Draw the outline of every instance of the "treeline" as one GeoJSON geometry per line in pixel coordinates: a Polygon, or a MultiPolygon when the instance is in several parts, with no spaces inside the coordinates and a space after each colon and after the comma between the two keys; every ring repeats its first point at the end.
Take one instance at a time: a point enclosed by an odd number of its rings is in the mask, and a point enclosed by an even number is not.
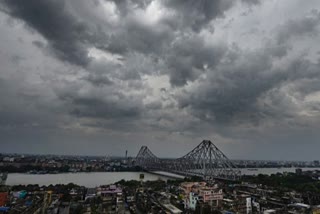
{"type": "Polygon", "coordinates": [[[20,191],[24,190],[28,192],[41,191],[51,191],[54,193],[61,193],[67,191],[71,191],[69,190],[74,189],[85,188],[73,183],[69,183],[67,184],[58,184],[52,185],[54,184],[47,185],[43,185],[41,186],[37,184],[19,185],[15,185],[11,186],[11,191],[20,191]]]}
{"type": "Polygon", "coordinates": [[[32,171],[38,171],[55,172],[68,172],[70,168],[70,167],[66,165],[61,167],[47,167],[28,165],[23,165],[19,167],[17,167],[12,165],[8,165],[6,166],[0,166],[0,172],[17,173],[24,173],[32,171]]]}
{"type": "Polygon", "coordinates": [[[265,164],[242,164],[236,163],[238,164],[234,164],[238,167],[236,168],[286,168],[299,167],[303,167],[316,168],[319,166],[308,166],[304,165],[288,164],[276,164],[278,163],[270,164],[271,163],[265,164]]]}
{"type": "MultiPolygon", "coordinates": [[[[7,165],[5,166],[0,166],[0,172],[17,173],[25,173],[30,172],[32,171],[37,172],[56,173],[65,173],[70,171],[71,167],[67,165],[65,165],[61,167],[46,167],[42,166],[26,165],[19,166],[19,167],[11,165],[7,165]]],[[[128,172],[133,171],[131,172],[141,171],[141,168],[137,166],[129,167],[120,167],[118,166],[111,169],[107,170],[103,167],[97,169],[90,166],[83,169],[78,169],[80,173],[81,172],[106,172],[110,171],[121,172],[128,172]]]]}
{"type": "Polygon", "coordinates": [[[315,179],[308,175],[298,175],[294,173],[290,173],[286,175],[284,175],[280,173],[276,174],[268,175],[260,174],[256,176],[250,176],[246,175],[242,177],[242,180],[248,182],[279,188],[282,188],[294,190],[300,192],[308,192],[320,194],[320,181],[315,179]]]}

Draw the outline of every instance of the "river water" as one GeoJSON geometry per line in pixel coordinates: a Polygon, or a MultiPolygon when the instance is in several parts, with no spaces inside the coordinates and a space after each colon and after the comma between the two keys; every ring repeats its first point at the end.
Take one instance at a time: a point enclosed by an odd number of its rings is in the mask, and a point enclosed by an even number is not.
{"type": "MultiPolygon", "coordinates": [[[[8,177],[6,183],[8,185],[13,185],[24,184],[22,185],[33,184],[45,185],[56,184],[65,184],[72,183],[88,187],[92,187],[114,183],[122,179],[127,180],[139,180],[140,172],[93,172],[89,173],[72,173],[50,174],[40,174],[42,175],[19,173],[12,173],[8,174],[8,177]]],[[[143,173],[144,175],[144,181],[149,180],[156,180],[160,179],[165,180],[169,179],[169,177],[147,173],[143,173]]]]}
{"type": "MultiPolygon", "coordinates": [[[[139,180],[140,172],[93,172],[89,173],[73,173],[51,174],[36,175],[32,174],[16,173],[10,173],[7,180],[6,185],[12,185],[25,184],[23,185],[32,184],[46,185],[55,184],[64,184],[73,183],[84,186],[89,187],[93,187],[101,185],[111,184],[116,182],[122,179],[127,180],[139,180]]],[[[270,175],[279,172],[281,173],[286,172],[295,172],[295,168],[258,168],[254,170],[246,169],[240,169],[242,175],[266,174],[270,175]]],[[[156,180],[160,179],[164,180],[171,179],[174,174],[170,173],[162,172],[157,172],[162,175],[158,175],[149,173],[144,173],[144,180],[156,180]],[[171,176],[170,178],[166,176],[171,176]]],[[[302,168],[302,170],[320,170],[320,168],[302,168]]],[[[180,178],[183,176],[175,176],[180,178]]]]}

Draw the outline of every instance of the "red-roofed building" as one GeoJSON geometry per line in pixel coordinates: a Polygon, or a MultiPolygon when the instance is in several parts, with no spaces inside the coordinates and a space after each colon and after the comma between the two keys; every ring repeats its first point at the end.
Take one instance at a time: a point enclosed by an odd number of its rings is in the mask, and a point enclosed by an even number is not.
{"type": "Polygon", "coordinates": [[[5,206],[8,200],[8,192],[0,192],[0,207],[3,206],[5,206]]]}

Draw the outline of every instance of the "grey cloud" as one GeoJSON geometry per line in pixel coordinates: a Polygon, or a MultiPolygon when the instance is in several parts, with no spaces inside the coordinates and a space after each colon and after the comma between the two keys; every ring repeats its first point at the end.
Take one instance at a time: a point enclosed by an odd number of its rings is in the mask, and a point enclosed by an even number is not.
{"type": "Polygon", "coordinates": [[[171,41],[173,37],[171,30],[165,26],[147,26],[137,21],[129,21],[126,23],[126,27],[124,31],[117,32],[113,33],[109,36],[108,42],[108,46],[106,49],[115,53],[123,54],[133,52],[137,52],[145,54],[157,54],[161,53],[165,45],[171,41]]]}
{"type": "MultiPolygon", "coordinates": [[[[162,22],[174,28],[184,27],[189,28],[189,27],[193,30],[198,31],[212,20],[219,17],[223,17],[225,11],[231,8],[237,1],[231,0],[211,0],[213,1],[205,0],[199,1],[189,0],[185,1],[181,0],[163,0],[159,2],[169,10],[175,11],[175,16],[170,18],[163,18],[162,22]]],[[[121,16],[126,16],[131,13],[132,8],[138,8],[145,9],[155,0],[121,0],[117,1],[113,0],[107,0],[114,2],[117,6],[117,8],[121,16]]],[[[242,2],[250,5],[259,4],[261,0],[242,0],[242,2]]]]}
{"type": "Polygon", "coordinates": [[[198,31],[212,20],[215,18],[223,16],[225,11],[233,5],[233,1],[229,0],[204,0],[200,1],[188,0],[164,0],[163,3],[165,6],[176,11],[177,13],[177,19],[181,19],[183,21],[183,25],[187,27],[191,27],[192,30],[198,31]]]}
{"type": "MultiPolygon", "coordinates": [[[[164,145],[175,146],[171,154],[184,149],[188,141],[190,147],[201,138],[211,138],[215,133],[220,136],[219,143],[237,155],[235,148],[250,147],[258,154],[260,145],[276,146],[281,144],[283,151],[287,151],[291,135],[315,142],[315,138],[308,138],[307,134],[319,128],[320,104],[319,100],[320,62],[316,43],[319,38],[319,11],[304,14],[290,11],[299,4],[288,0],[289,7],[279,2],[289,19],[280,16],[279,23],[268,23],[272,10],[273,2],[267,3],[256,0],[244,0],[240,2],[232,0],[184,0],[105,0],[86,1],[40,0],[23,1],[19,0],[5,0],[0,3],[1,12],[0,59],[2,67],[0,74],[0,131],[1,143],[12,150],[22,148],[23,142],[45,152],[64,143],[75,153],[108,149],[121,141],[123,145],[116,149],[135,149],[141,142],[152,144],[162,154],[166,153],[164,145]],[[145,11],[153,3],[162,8],[165,15],[147,21],[145,11]],[[19,19],[18,24],[9,24],[4,20],[10,17],[19,19]],[[43,141],[42,148],[33,143],[39,135],[43,141]],[[237,17],[242,11],[250,11],[250,15],[237,17]],[[107,19],[111,9],[115,16],[107,19]],[[77,152],[74,145],[83,145],[77,152]],[[232,24],[224,28],[231,19],[232,24]],[[88,50],[93,51],[88,58],[88,50]],[[51,54],[43,54],[49,50],[51,54]]],[[[310,11],[310,6],[303,11],[310,11]]]]}
{"type": "Polygon", "coordinates": [[[286,43],[279,44],[275,44],[274,41],[269,41],[271,42],[267,42],[266,49],[266,51],[272,55],[272,56],[276,57],[281,58],[287,55],[289,50],[293,47],[291,47],[286,43]]]}
{"type": "Polygon", "coordinates": [[[110,1],[115,3],[117,6],[118,12],[119,10],[120,15],[125,16],[131,13],[132,7],[137,7],[143,9],[144,9],[154,0],[107,0],[105,1],[110,1]]]}
{"type": "Polygon", "coordinates": [[[5,0],[0,3],[2,12],[3,10],[13,17],[20,19],[25,22],[28,26],[37,31],[47,39],[49,43],[49,46],[56,56],[63,60],[80,65],[86,65],[90,60],[87,56],[87,51],[85,46],[86,40],[90,39],[90,29],[85,24],[78,21],[66,10],[65,2],[60,0],[56,1],[52,0],[47,0],[43,1],[35,0],[26,1],[20,0],[5,0]]]}
{"type": "Polygon", "coordinates": [[[155,26],[146,26],[138,22],[135,22],[129,21],[127,30],[128,30],[126,35],[130,37],[127,41],[129,41],[132,43],[130,45],[133,50],[137,50],[139,52],[146,53],[150,53],[150,51],[155,52],[155,53],[159,52],[165,44],[165,42],[172,41],[173,37],[171,30],[168,26],[163,25],[155,26]]]}
{"type": "MultiPolygon", "coordinates": [[[[191,113],[203,120],[207,120],[213,123],[217,122],[221,124],[226,123],[255,123],[268,118],[283,118],[294,117],[297,112],[292,110],[288,115],[284,108],[284,102],[280,106],[273,98],[277,97],[275,94],[280,93],[279,89],[284,85],[305,79],[319,79],[319,65],[306,60],[294,59],[286,69],[279,70],[273,67],[272,62],[272,58],[267,52],[263,53],[255,52],[249,53],[237,52],[235,59],[230,60],[226,60],[226,63],[218,65],[216,69],[211,70],[207,79],[202,80],[200,85],[191,91],[187,91],[178,97],[179,103],[182,108],[189,109],[191,113]],[[273,102],[266,104],[260,102],[260,98],[270,96],[269,91],[273,91],[272,98],[273,102]]],[[[302,85],[309,89],[308,93],[318,90],[316,88],[312,88],[306,84],[302,85]]],[[[287,109],[291,106],[296,106],[291,102],[286,103],[287,109]]]]}
{"type": "Polygon", "coordinates": [[[31,42],[37,47],[40,48],[44,48],[45,46],[45,44],[43,42],[39,41],[35,41],[31,42]]]}
{"type": "Polygon", "coordinates": [[[81,88],[80,85],[77,84],[73,86],[67,86],[63,88],[56,89],[56,93],[60,100],[64,102],[70,114],[80,118],[96,118],[108,120],[115,120],[120,118],[124,118],[128,119],[138,117],[141,113],[143,111],[143,107],[140,99],[125,94],[118,90],[112,84],[107,87],[101,87],[97,90],[95,89],[89,90],[85,92],[80,92],[81,88]]]}
{"type": "Polygon", "coordinates": [[[319,32],[317,28],[319,26],[320,22],[320,15],[319,11],[315,10],[312,10],[311,13],[304,17],[299,19],[294,20],[290,20],[279,27],[279,29],[277,33],[277,40],[278,44],[285,43],[286,41],[287,43],[290,38],[295,37],[307,35],[314,35],[319,33],[319,32]]]}
{"type": "Polygon", "coordinates": [[[179,1],[181,0],[168,1],[164,0],[159,2],[174,14],[162,18],[156,23],[150,26],[144,23],[145,20],[139,20],[135,19],[133,11],[138,7],[145,8],[153,1],[114,1],[121,15],[120,22],[123,27],[121,30],[116,29],[112,32],[108,34],[108,45],[107,50],[122,54],[129,52],[135,51],[146,54],[160,55],[172,48],[169,46],[175,39],[175,35],[183,35],[183,31],[187,28],[190,28],[195,31],[199,31],[204,26],[214,19],[223,16],[224,12],[233,5],[233,1],[222,1],[218,0],[212,1],[192,1],[179,1]]]}
{"type": "Polygon", "coordinates": [[[261,3],[261,0],[242,0],[242,2],[250,5],[256,5],[261,3]]]}
{"type": "Polygon", "coordinates": [[[53,113],[47,103],[43,99],[40,92],[34,91],[30,88],[22,84],[19,79],[0,79],[0,96],[2,101],[0,104],[0,131],[7,131],[28,129],[32,129],[36,128],[41,130],[56,129],[59,125],[59,117],[47,113],[49,112],[53,113]],[[21,87],[16,87],[18,85],[21,87]],[[41,107],[39,111],[40,105],[41,107]]]}
{"type": "Polygon", "coordinates": [[[203,38],[196,36],[192,37],[182,38],[175,42],[171,48],[171,50],[166,57],[166,61],[169,71],[170,81],[172,85],[177,86],[182,86],[186,84],[188,80],[193,81],[199,77],[207,69],[214,69],[215,65],[219,63],[219,61],[226,51],[226,48],[222,46],[211,46],[204,43],[203,38]]]}
{"type": "Polygon", "coordinates": [[[302,37],[307,36],[311,36],[315,37],[315,36],[319,35],[320,14],[317,10],[313,10],[301,18],[297,19],[292,19],[280,25],[274,29],[274,38],[268,40],[265,45],[265,50],[273,56],[280,58],[285,57],[293,48],[293,44],[291,40],[294,39],[300,38],[300,41],[303,41],[302,37]]]}
{"type": "Polygon", "coordinates": [[[87,67],[90,71],[86,76],[81,79],[86,80],[94,85],[98,86],[111,85],[113,84],[113,81],[111,79],[112,74],[118,71],[120,65],[114,63],[106,62],[99,60],[93,60],[87,67]]]}
{"type": "Polygon", "coordinates": [[[146,108],[149,109],[161,109],[162,107],[162,103],[159,101],[154,101],[156,102],[152,102],[150,103],[145,105],[146,108]]]}
{"type": "Polygon", "coordinates": [[[107,77],[108,76],[103,75],[90,74],[86,77],[82,79],[86,80],[99,87],[99,86],[110,85],[114,83],[107,77]]]}
{"type": "Polygon", "coordinates": [[[202,81],[200,86],[193,92],[187,96],[183,96],[180,102],[181,107],[190,107],[194,110],[193,113],[202,119],[216,121],[223,123],[235,120],[242,114],[258,113],[254,107],[256,99],[264,92],[271,88],[274,83],[278,81],[277,74],[268,73],[271,66],[269,57],[264,55],[254,53],[246,54],[239,52],[236,60],[228,61],[224,64],[220,65],[215,69],[210,71],[208,78],[202,81]]]}
{"type": "Polygon", "coordinates": [[[74,104],[74,109],[70,113],[78,117],[84,117],[109,119],[124,118],[130,118],[139,116],[140,112],[139,106],[135,106],[133,103],[129,103],[125,101],[117,101],[113,103],[111,103],[105,102],[99,99],[89,98],[76,98],[72,99],[72,104],[74,104]]]}

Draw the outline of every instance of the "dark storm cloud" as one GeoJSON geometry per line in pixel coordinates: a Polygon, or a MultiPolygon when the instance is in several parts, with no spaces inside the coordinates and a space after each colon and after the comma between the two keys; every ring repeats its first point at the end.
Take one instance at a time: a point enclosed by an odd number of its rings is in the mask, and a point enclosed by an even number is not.
{"type": "Polygon", "coordinates": [[[137,7],[143,9],[144,9],[154,0],[107,0],[105,1],[113,2],[115,3],[119,12],[122,16],[125,16],[132,12],[132,6],[137,7]]]}
{"type": "Polygon", "coordinates": [[[293,45],[291,40],[299,38],[302,40],[307,37],[311,37],[315,36],[319,34],[320,14],[318,10],[313,10],[306,14],[302,18],[296,19],[292,19],[276,27],[275,31],[275,35],[273,40],[269,40],[265,46],[267,51],[273,56],[281,58],[287,55],[288,51],[292,50],[293,45]]]}
{"type": "MultiPolygon", "coordinates": [[[[270,72],[271,66],[271,58],[267,55],[255,53],[249,53],[237,52],[236,59],[227,59],[225,63],[219,65],[216,69],[209,71],[207,78],[203,80],[198,88],[190,94],[187,91],[185,96],[183,96],[180,102],[181,107],[189,107],[194,111],[193,113],[203,119],[208,120],[222,122],[229,122],[233,120],[236,120],[240,113],[248,114],[253,113],[250,115],[259,114],[255,108],[255,104],[258,97],[263,93],[274,86],[282,77],[281,73],[270,72]]],[[[233,58],[235,53],[231,54],[233,58]]],[[[251,118],[246,117],[250,120],[251,118]]]]}
{"type": "Polygon", "coordinates": [[[94,74],[90,74],[86,77],[82,79],[86,80],[99,87],[100,86],[113,84],[113,82],[106,76],[101,74],[101,75],[94,74]]]}
{"type": "Polygon", "coordinates": [[[44,129],[56,129],[58,125],[58,117],[53,116],[52,114],[48,114],[51,108],[46,108],[46,104],[41,99],[41,95],[37,92],[33,92],[27,89],[22,90],[20,89],[25,87],[16,79],[6,80],[0,78],[0,95],[1,99],[0,106],[0,131],[5,131],[3,130],[12,131],[26,129],[31,129],[35,128],[44,129]],[[40,110],[37,107],[42,106],[40,110]],[[21,87],[17,87],[18,84],[21,87]]]}
{"type": "Polygon", "coordinates": [[[188,80],[193,81],[199,77],[206,69],[214,69],[215,66],[219,61],[223,55],[226,50],[226,48],[222,46],[211,46],[205,43],[201,37],[195,36],[191,37],[181,38],[173,44],[168,55],[166,57],[166,62],[169,69],[170,83],[175,86],[182,86],[186,84],[188,80]]]}
{"type": "Polygon", "coordinates": [[[250,5],[256,5],[261,3],[261,0],[242,0],[242,2],[243,2],[250,5]]]}
{"type": "Polygon", "coordinates": [[[149,17],[137,17],[137,11],[146,9],[152,3],[157,1],[149,1],[138,0],[134,1],[110,1],[115,3],[119,17],[118,23],[123,27],[119,29],[115,28],[110,32],[106,32],[107,38],[107,43],[103,48],[114,53],[125,54],[129,52],[139,52],[145,54],[161,55],[159,57],[171,48],[171,43],[175,41],[177,35],[183,35],[190,29],[198,31],[204,26],[216,18],[223,16],[224,12],[234,4],[234,1],[219,1],[221,0],[213,1],[175,1],[159,1],[161,5],[165,7],[161,9],[169,14],[162,17],[155,23],[149,23],[149,17]]]}
{"type": "MultiPolygon", "coordinates": [[[[283,57],[287,55],[291,45],[288,40],[289,38],[306,35],[311,37],[319,34],[318,29],[320,22],[318,11],[312,11],[312,16],[307,16],[303,18],[289,21],[280,26],[280,30],[276,32],[275,42],[285,45],[271,45],[268,42],[264,48],[253,52],[247,51],[245,52],[238,49],[230,49],[221,62],[217,64],[215,68],[208,70],[207,75],[194,90],[186,91],[178,99],[181,107],[189,109],[191,113],[204,120],[221,123],[237,122],[246,123],[256,122],[268,118],[294,117],[297,112],[287,112],[283,109],[285,104],[287,109],[295,105],[291,102],[285,103],[281,103],[281,108],[276,107],[280,104],[276,100],[282,96],[278,89],[284,84],[300,84],[299,89],[295,87],[291,89],[297,93],[309,94],[319,89],[311,84],[304,84],[299,81],[308,79],[316,82],[320,82],[319,64],[299,57],[290,61],[287,67],[279,69],[273,66],[274,57],[283,57]],[[264,105],[260,99],[267,97],[272,102],[264,105]],[[271,95],[268,91],[272,91],[272,98],[271,95]]],[[[204,50],[198,46],[197,50],[204,50]]],[[[177,54],[178,57],[183,54],[177,54]]]]}
{"type": "Polygon", "coordinates": [[[122,54],[128,52],[138,52],[146,54],[151,54],[155,53],[156,54],[161,53],[163,46],[167,45],[173,38],[172,29],[165,25],[152,26],[141,22],[141,20],[130,20],[130,19],[125,21],[125,29],[115,34],[111,34],[109,38],[109,44],[107,49],[116,53],[122,54]]]}
{"type": "Polygon", "coordinates": [[[124,118],[131,119],[137,117],[141,114],[143,110],[143,106],[141,104],[141,100],[137,97],[133,97],[116,90],[117,89],[111,90],[112,86],[111,84],[108,94],[101,94],[101,92],[95,90],[89,91],[85,94],[79,94],[80,92],[72,88],[65,87],[67,88],[58,89],[56,92],[59,97],[68,107],[70,114],[81,118],[96,118],[109,120],[110,119],[116,120],[120,118],[124,118]]]}
{"type": "MultiPolygon", "coordinates": [[[[115,3],[117,10],[120,14],[120,22],[123,28],[114,30],[106,33],[102,31],[96,32],[96,28],[88,22],[80,21],[69,10],[64,1],[42,1],[34,0],[26,2],[27,1],[12,0],[14,1],[4,1],[2,4],[3,9],[12,16],[25,21],[27,25],[36,30],[47,39],[49,43],[49,47],[54,53],[59,58],[78,65],[88,65],[90,60],[87,49],[89,44],[109,51],[115,53],[124,54],[132,52],[137,52],[145,54],[150,54],[156,57],[167,59],[166,63],[170,72],[171,84],[181,86],[185,84],[187,80],[195,80],[203,68],[204,64],[212,64],[218,60],[221,51],[218,47],[215,50],[205,47],[203,43],[199,38],[183,39],[175,44],[171,44],[175,40],[173,32],[181,33],[185,27],[190,27],[197,31],[214,19],[223,16],[224,12],[232,6],[235,2],[229,0],[227,1],[182,1],[178,0],[170,1],[161,1],[162,4],[169,9],[174,11],[175,16],[168,18],[162,18],[156,26],[143,23],[143,20],[139,20],[132,17],[133,13],[133,8],[137,8],[145,9],[153,1],[143,1],[139,0],[131,1],[110,1],[115,3]],[[172,53],[167,56],[166,52],[172,53]],[[182,26],[178,22],[182,21],[182,26]],[[193,50],[198,50],[194,54],[193,50]]],[[[93,80],[93,82],[99,82],[93,73],[88,80],[93,80]]],[[[42,48],[46,45],[37,41],[34,44],[42,48]]],[[[97,27],[103,24],[98,22],[97,27]]],[[[98,2],[96,5],[101,6],[98,2]]]]}
{"type": "Polygon", "coordinates": [[[227,59],[224,59],[225,62],[218,65],[216,69],[208,71],[207,78],[200,81],[200,84],[192,91],[187,91],[178,98],[180,106],[190,110],[190,112],[203,120],[211,121],[212,123],[255,123],[272,117],[274,119],[295,117],[295,115],[297,112],[288,110],[290,109],[290,106],[294,106],[294,103],[288,100],[287,103],[284,103],[283,96],[279,90],[283,85],[292,83],[294,85],[300,83],[300,88],[292,88],[292,93],[303,93],[302,100],[305,94],[308,94],[318,90],[319,88],[309,83],[302,83],[303,87],[301,86],[300,80],[315,80],[314,84],[320,81],[320,64],[297,58],[290,62],[289,66],[283,69],[274,68],[272,63],[274,59],[272,58],[272,54],[269,54],[268,50],[271,50],[267,48],[265,51],[253,52],[234,52],[232,54],[227,54],[227,59]],[[270,101],[269,103],[264,103],[264,99],[267,99],[270,101]],[[231,55],[232,59],[228,58],[231,55]],[[281,100],[281,103],[277,102],[281,100]]]}
{"type": "Polygon", "coordinates": [[[195,1],[193,0],[164,0],[163,3],[165,6],[174,10],[177,12],[177,19],[181,19],[183,21],[183,25],[191,28],[196,31],[202,30],[200,29],[212,20],[217,17],[223,16],[225,11],[233,5],[233,1],[229,0],[214,0],[216,1],[208,0],[195,1]]]}
{"type": "Polygon", "coordinates": [[[89,62],[89,58],[87,56],[87,51],[84,45],[91,36],[90,34],[90,30],[87,25],[76,20],[66,9],[65,2],[60,0],[32,0],[28,1],[20,0],[5,0],[0,3],[2,12],[4,11],[14,17],[22,20],[31,28],[36,30],[48,40],[50,49],[53,51],[56,56],[63,60],[80,65],[85,65],[89,62]]]}
{"type": "Polygon", "coordinates": [[[123,101],[122,106],[120,101],[115,101],[114,103],[110,102],[104,102],[99,99],[89,98],[76,98],[72,100],[72,102],[74,104],[74,108],[71,113],[72,114],[77,116],[78,117],[85,117],[105,119],[128,118],[137,117],[141,113],[141,109],[139,109],[139,106],[135,106],[131,103],[124,102],[123,101]]]}
{"type": "Polygon", "coordinates": [[[289,38],[296,37],[308,35],[315,35],[319,33],[319,29],[318,29],[320,21],[320,12],[317,10],[312,10],[311,13],[304,17],[299,19],[294,20],[290,20],[284,24],[280,26],[277,35],[277,40],[278,44],[288,42],[289,38]]]}
{"type": "MultiPolygon", "coordinates": [[[[311,3],[302,5],[294,0],[283,3],[267,2],[256,0],[95,0],[67,0],[5,0],[0,2],[0,61],[1,65],[0,84],[0,135],[8,137],[8,130],[22,134],[32,143],[38,132],[47,132],[41,137],[63,142],[72,139],[83,140],[73,136],[87,136],[86,141],[106,142],[102,144],[97,143],[97,148],[112,147],[109,142],[120,142],[125,138],[123,147],[136,147],[135,143],[150,142],[160,150],[172,142],[181,142],[175,151],[185,148],[186,142],[217,134],[223,142],[234,142],[238,147],[259,145],[258,140],[288,139],[282,145],[289,145],[290,135],[298,129],[301,137],[319,127],[320,104],[319,91],[320,73],[319,48],[317,44],[319,37],[320,16],[318,10],[312,10],[311,3]],[[273,13],[279,3],[284,13],[273,13]],[[9,18],[21,20],[12,24],[5,20],[9,18]],[[285,137],[278,135],[280,129],[285,137]]],[[[10,134],[10,143],[16,138],[10,134]]],[[[83,148],[89,145],[84,143],[83,148]]]]}
{"type": "MultiPolygon", "coordinates": [[[[181,20],[182,27],[190,28],[197,32],[199,31],[214,19],[224,17],[225,12],[233,6],[239,2],[232,0],[201,0],[197,1],[191,0],[163,0],[162,3],[169,9],[173,9],[176,13],[176,17],[175,15],[176,20],[169,21],[173,26],[179,22],[178,20],[181,20]]],[[[260,3],[260,0],[242,0],[243,3],[250,5],[255,5],[260,3]]]]}

